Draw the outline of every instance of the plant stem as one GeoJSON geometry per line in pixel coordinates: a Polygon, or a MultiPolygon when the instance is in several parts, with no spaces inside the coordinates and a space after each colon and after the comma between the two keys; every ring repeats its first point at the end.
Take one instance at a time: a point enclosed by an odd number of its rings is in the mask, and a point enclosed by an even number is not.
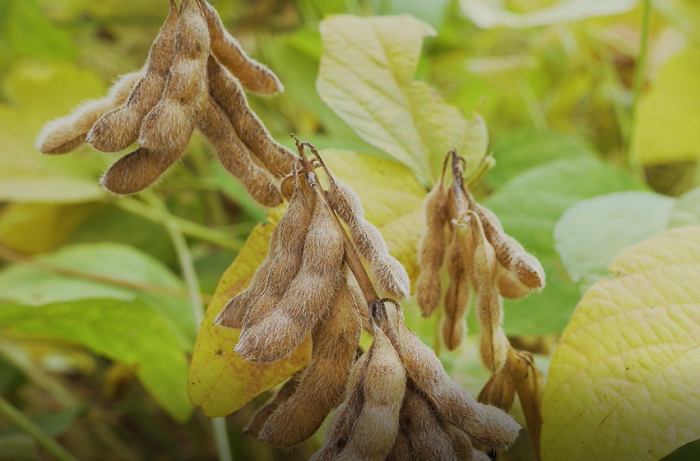
{"type": "MultiPolygon", "coordinates": [[[[242,247],[243,241],[235,236],[232,236],[217,230],[208,228],[197,223],[173,216],[172,220],[183,234],[215,245],[224,248],[239,252],[242,247]]],[[[121,198],[113,202],[115,205],[127,211],[154,222],[159,223],[158,217],[154,216],[152,207],[145,204],[138,200],[130,198],[121,198]]]]}
{"type": "Polygon", "coordinates": [[[32,438],[48,452],[60,461],[77,461],[79,460],[66,450],[53,439],[44,434],[41,429],[24,414],[13,406],[0,395],[0,412],[18,427],[32,438]]]}
{"type": "MultiPolygon", "coordinates": [[[[183,232],[172,215],[168,211],[158,198],[152,195],[147,195],[146,200],[161,214],[161,221],[169,235],[176,251],[182,274],[188,288],[192,310],[195,321],[195,329],[198,330],[204,318],[204,309],[200,295],[199,285],[191,253],[187,245],[183,232]]],[[[219,461],[233,461],[224,418],[212,418],[211,422],[219,461]]]]}
{"type": "Polygon", "coordinates": [[[633,82],[628,138],[626,142],[626,161],[627,165],[637,177],[644,179],[644,173],[637,159],[632,145],[636,129],[636,115],[639,99],[645,78],[645,70],[648,51],[648,43],[650,24],[650,17],[651,9],[650,0],[643,0],[643,17],[642,22],[640,47],[635,70],[633,82]]]}

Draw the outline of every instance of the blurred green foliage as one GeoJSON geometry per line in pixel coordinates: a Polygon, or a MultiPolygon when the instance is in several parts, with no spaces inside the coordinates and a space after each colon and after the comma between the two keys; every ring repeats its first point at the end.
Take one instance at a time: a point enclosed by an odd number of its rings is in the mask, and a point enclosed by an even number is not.
{"type": "MultiPolygon", "coordinates": [[[[426,97],[452,117],[456,127],[482,118],[488,130],[488,148],[498,164],[475,189],[478,199],[497,213],[506,230],[543,261],[549,283],[543,292],[505,305],[505,330],[516,344],[537,353],[544,364],[585,288],[606,273],[606,266],[621,249],[669,227],[700,223],[698,202],[700,138],[700,7],[695,0],[653,0],[648,54],[635,128],[631,126],[632,82],[638,59],[643,1],[472,0],[221,0],[216,6],[228,28],[248,52],[278,74],[286,92],[272,97],[249,96],[250,104],[278,140],[290,146],[289,132],[322,148],[342,149],[393,161],[404,161],[424,187],[432,184],[440,152],[453,145],[422,126],[426,97]],[[410,14],[432,26],[437,34],[425,38],[420,56],[401,85],[421,87],[415,108],[402,116],[415,120],[421,135],[392,146],[416,153],[415,139],[436,158],[425,159],[433,172],[396,155],[394,149],[376,142],[316,90],[324,52],[318,23],[336,13],[362,16],[410,14]]],[[[266,214],[214,160],[209,148],[195,136],[183,161],[152,191],[129,199],[111,197],[97,186],[100,174],[116,159],[84,146],[67,156],[42,156],[31,144],[44,122],[67,113],[82,101],[100,96],[115,77],[140,67],[169,7],[166,0],[0,0],[0,393],[80,459],[149,459],[200,460],[216,458],[210,424],[189,402],[185,393],[187,365],[197,331],[176,249],[164,225],[174,222],[187,237],[205,303],[255,225],[266,220],[266,214]]],[[[234,459],[306,459],[321,440],[316,437],[294,452],[277,451],[242,435],[241,429],[264,395],[227,419],[234,459]]],[[[475,394],[487,380],[471,338],[460,350],[440,355],[449,373],[475,394]]],[[[0,459],[43,459],[35,443],[0,416],[0,459]]],[[[405,304],[409,324],[434,348],[435,319],[422,320],[415,305],[405,304]]],[[[389,232],[390,245],[412,266],[398,223],[389,232]]],[[[502,459],[533,460],[525,436],[502,459]]],[[[698,449],[688,445],[668,459],[680,459],[698,449]]],[[[368,204],[381,221],[383,201],[368,204]]],[[[363,200],[383,196],[367,186],[363,200]]],[[[348,59],[343,68],[353,69],[358,63],[348,59]]]]}

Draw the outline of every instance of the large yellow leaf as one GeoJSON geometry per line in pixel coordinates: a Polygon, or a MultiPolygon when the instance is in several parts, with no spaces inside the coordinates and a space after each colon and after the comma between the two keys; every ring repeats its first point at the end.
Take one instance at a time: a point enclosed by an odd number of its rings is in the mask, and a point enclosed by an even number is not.
{"type": "Polygon", "coordinates": [[[618,278],[600,281],[591,287],[579,304],[556,349],[551,362],[543,407],[542,455],[544,461],[607,460],[657,460],[688,442],[700,438],[700,283],[700,227],[692,226],[666,231],[625,250],[617,256],[609,269],[618,274],[618,278]]]}
{"type": "Polygon", "coordinates": [[[338,15],[322,21],[320,28],[323,41],[323,51],[317,83],[317,89],[322,99],[367,142],[381,149],[407,166],[420,178],[428,184],[433,184],[439,176],[444,156],[450,148],[457,148],[462,156],[466,157],[468,173],[475,169],[487,151],[487,132],[483,120],[476,114],[467,120],[457,108],[449,105],[426,84],[414,80],[423,38],[436,34],[431,26],[408,15],[363,18],[346,15],[338,15]]]}
{"type": "Polygon", "coordinates": [[[266,256],[273,224],[260,224],[253,231],[235,261],[223,275],[207,311],[198,335],[189,371],[188,390],[192,403],[201,408],[205,415],[212,417],[224,416],[238,410],[258,395],[283,381],[292,374],[309,363],[311,348],[310,340],[304,341],[293,353],[290,358],[266,364],[258,364],[247,360],[233,351],[241,331],[213,324],[215,318],[229,299],[242,291],[249,285],[255,270],[266,256]]]}
{"type": "MultiPolygon", "coordinates": [[[[307,364],[310,358],[310,341],[303,343],[289,359],[263,365],[245,361],[241,356],[232,352],[241,331],[212,325],[213,320],[229,299],[249,285],[255,271],[267,254],[271,232],[282,211],[281,207],[268,211],[269,224],[257,226],[251,234],[235,261],[223,276],[203,321],[195,347],[189,374],[189,394],[193,403],[209,416],[221,416],[234,412],[261,393],[279,383],[307,364]]],[[[376,225],[386,240],[392,254],[404,264],[412,278],[417,275],[415,251],[423,220],[422,201],[426,192],[405,166],[390,161],[346,151],[325,150],[321,152],[326,163],[337,178],[352,187],[359,195],[368,220],[376,225]]]]}

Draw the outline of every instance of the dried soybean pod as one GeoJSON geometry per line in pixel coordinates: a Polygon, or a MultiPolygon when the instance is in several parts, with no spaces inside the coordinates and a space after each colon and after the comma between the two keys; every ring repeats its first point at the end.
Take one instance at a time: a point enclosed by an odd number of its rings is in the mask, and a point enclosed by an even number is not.
{"type": "Polygon", "coordinates": [[[507,367],[503,367],[497,373],[493,374],[480,393],[477,400],[481,403],[493,405],[507,412],[510,410],[513,404],[515,395],[515,384],[511,375],[507,367]]]}
{"type": "Polygon", "coordinates": [[[311,457],[309,461],[328,461],[335,460],[337,456],[346,445],[350,437],[353,427],[361,412],[364,402],[364,382],[367,366],[372,352],[371,347],[368,352],[360,356],[355,362],[351,369],[343,401],[338,407],[330,420],[323,446],[311,457]]]}
{"type": "Polygon", "coordinates": [[[416,459],[412,456],[411,449],[408,438],[400,426],[395,440],[391,450],[385,459],[385,461],[412,461],[416,459]]]}
{"type": "Polygon", "coordinates": [[[304,245],[301,266],[296,276],[274,309],[257,323],[247,328],[245,324],[235,351],[252,361],[266,363],[288,356],[302,339],[326,313],[334,298],[334,294],[339,287],[338,275],[342,268],[344,251],[343,236],[328,208],[323,205],[318,187],[312,187],[319,204],[315,209],[304,245]]]}
{"type": "Polygon", "coordinates": [[[236,78],[214,57],[210,56],[207,64],[209,84],[209,90],[212,96],[225,112],[238,135],[248,148],[260,158],[271,173],[277,178],[282,178],[290,173],[295,157],[290,151],[275,141],[254,112],[249,107],[244,92],[236,78]]]}
{"type": "Polygon", "coordinates": [[[195,127],[202,115],[208,96],[206,61],[209,54],[209,36],[205,19],[197,0],[183,0],[172,57],[172,63],[161,98],[145,117],[142,124],[139,139],[140,146],[149,149],[160,149],[181,155],[184,151],[195,127]]]}
{"type": "Polygon", "coordinates": [[[240,180],[251,196],[260,203],[268,207],[274,207],[282,203],[282,197],[273,177],[265,170],[254,163],[246,147],[238,137],[233,129],[228,118],[221,108],[210,96],[204,114],[198,125],[200,129],[213,145],[219,159],[224,168],[240,180]]]}
{"type": "Polygon", "coordinates": [[[237,77],[243,86],[250,91],[265,94],[272,94],[283,90],[283,86],[275,74],[265,66],[247,56],[236,39],[230,35],[224,26],[215,8],[204,0],[199,1],[206,18],[211,38],[211,47],[212,51],[223,65],[229,69],[233,75],[237,77]]]}
{"type": "Polygon", "coordinates": [[[258,323],[279,301],[296,275],[301,265],[304,244],[311,221],[315,200],[302,175],[298,175],[295,191],[283,216],[272,233],[267,257],[256,271],[249,287],[230,300],[216,318],[214,323],[233,328],[240,328],[258,323]]]}
{"type": "MultiPolygon", "coordinates": [[[[477,316],[481,327],[480,336],[480,352],[483,363],[492,373],[498,372],[505,364],[509,343],[501,328],[502,318],[502,307],[496,284],[496,278],[497,262],[495,252],[485,235],[479,216],[474,211],[469,211],[469,225],[471,229],[471,243],[473,247],[473,258],[470,268],[470,277],[476,294],[477,316]]],[[[465,246],[468,245],[465,235],[465,246]]]]}
{"type": "Polygon", "coordinates": [[[142,190],[150,186],[160,178],[162,174],[181,157],[177,152],[158,149],[148,149],[142,147],[120,159],[112,165],[101,179],[100,183],[105,189],[117,194],[131,194],[142,190]]]}
{"type": "Polygon", "coordinates": [[[268,419],[280,405],[287,401],[295,392],[298,387],[305,369],[297,372],[281,386],[273,396],[261,407],[254,413],[250,420],[244,428],[243,432],[256,438],[258,437],[264,425],[268,419]]]}
{"type": "Polygon", "coordinates": [[[332,307],[323,321],[317,324],[313,332],[313,343],[312,362],[308,367],[296,392],[273,413],[263,427],[259,439],[273,446],[280,447],[292,447],[311,437],[319,428],[330,411],[337,405],[343,396],[360,338],[361,330],[361,320],[354,306],[351,292],[346,279],[349,269],[345,268],[346,275],[342,277],[342,286],[338,291],[332,307]]]}
{"type": "Polygon", "coordinates": [[[43,153],[48,154],[64,154],[76,148],[86,140],[87,134],[96,121],[107,111],[123,103],[128,97],[134,85],[143,75],[143,69],[119,77],[112,86],[107,96],[103,98],[88,101],[79,106],[69,115],[55,119],[46,123],[35,140],[35,147],[43,153]]]}
{"type": "Polygon", "coordinates": [[[141,123],[146,115],[156,104],[161,97],[172,61],[172,57],[179,17],[179,13],[174,0],[170,0],[170,12],[151,48],[146,62],[143,67],[145,74],[134,87],[128,98],[124,103],[101,116],[92,127],[87,136],[87,142],[97,149],[104,152],[115,152],[125,149],[138,139],[141,123]]]}
{"type": "Polygon", "coordinates": [[[521,283],[532,290],[539,290],[545,286],[545,274],[540,262],[532,255],[526,252],[519,242],[505,233],[500,222],[494,213],[473,201],[472,195],[467,194],[471,209],[479,215],[486,237],[492,246],[499,261],[505,268],[512,272],[521,283]]]}
{"type": "Polygon", "coordinates": [[[498,408],[480,404],[473,399],[470,394],[447,375],[440,361],[432,350],[421,341],[419,337],[407,327],[400,312],[393,302],[384,302],[383,307],[387,312],[384,318],[379,319],[380,326],[394,342],[410,378],[429,400],[442,419],[453,424],[490,448],[505,449],[517,438],[520,427],[511,417],[498,408]],[[394,328],[389,320],[393,316],[398,316],[398,331],[390,331],[394,328]]]}
{"type": "Polygon", "coordinates": [[[474,457],[475,450],[469,437],[466,433],[450,423],[443,421],[443,426],[447,435],[451,441],[452,447],[455,453],[455,456],[458,461],[472,461],[478,459],[474,457]]]}
{"type": "Polygon", "coordinates": [[[404,299],[410,297],[410,280],[404,266],[390,254],[386,243],[376,227],[369,223],[364,217],[364,211],[360,200],[356,193],[348,186],[337,180],[327,170],[329,178],[329,185],[328,198],[331,205],[338,214],[347,224],[353,241],[359,254],[369,262],[370,268],[380,291],[395,298],[404,299]]]}
{"type": "Polygon", "coordinates": [[[469,271],[467,265],[467,256],[471,251],[471,247],[463,248],[462,243],[470,239],[460,238],[461,234],[468,234],[469,228],[461,226],[455,226],[447,256],[447,270],[450,280],[445,297],[444,306],[445,315],[442,320],[441,328],[443,340],[448,350],[454,350],[460,345],[466,333],[466,323],[465,318],[469,306],[470,294],[469,271]]]}
{"type": "Polygon", "coordinates": [[[540,372],[536,366],[531,353],[524,351],[516,351],[510,347],[508,354],[507,367],[513,379],[527,424],[528,430],[537,459],[540,459],[540,448],[541,431],[543,422],[542,411],[542,402],[546,380],[545,376],[540,372]]]}
{"type": "Polygon", "coordinates": [[[442,179],[435,186],[427,196],[424,205],[426,224],[424,232],[419,243],[418,254],[418,261],[421,271],[416,286],[417,300],[424,317],[428,317],[438,306],[441,294],[441,288],[440,269],[444,259],[446,243],[445,236],[445,227],[448,216],[448,195],[443,186],[442,179]]]}
{"type": "Polygon", "coordinates": [[[404,399],[400,423],[407,436],[410,446],[412,455],[417,459],[423,461],[456,461],[456,456],[450,439],[438,417],[424,395],[417,389],[410,379],[404,399]]]}
{"type": "Polygon", "coordinates": [[[374,327],[374,340],[369,352],[371,354],[367,366],[363,385],[364,391],[364,403],[362,409],[355,423],[349,440],[336,459],[340,461],[383,461],[387,456],[393,447],[398,431],[400,412],[406,388],[406,371],[395,349],[387,337],[379,328],[374,327]]]}

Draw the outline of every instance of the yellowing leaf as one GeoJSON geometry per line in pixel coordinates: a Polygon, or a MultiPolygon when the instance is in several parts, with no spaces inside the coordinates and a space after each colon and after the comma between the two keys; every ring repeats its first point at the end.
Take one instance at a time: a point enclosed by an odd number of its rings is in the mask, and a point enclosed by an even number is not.
{"type": "Polygon", "coordinates": [[[700,379],[700,237],[700,227],[693,226],[669,230],[625,250],[617,256],[609,268],[620,275],[617,279],[597,281],[581,300],[553,355],[543,405],[542,455],[544,461],[567,460],[621,460],[650,461],[659,459],[688,442],[700,438],[700,395],[697,390],[700,379]]]}
{"type": "Polygon", "coordinates": [[[384,151],[407,166],[426,183],[433,184],[439,175],[445,155],[450,148],[457,148],[462,156],[466,157],[468,172],[475,169],[485,154],[487,145],[487,131],[483,121],[477,114],[466,120],[457,108],[447,104],[426,83],[413,81],[424,36],[435,36],[435,31],[427,24],[407,15],[364,18],[345,15],[338,15],[322,21],[320,28],[323,41],[323,51],[317,83],[317,89],[323,100],[366,141],[384,151]]]}
{"type": "Polygon", "coordinates": [[[66,64],[36,64],[17,65],[7,77],[8,92],[14,105],[0,104],[0,200],[28,202],[82,202],[102,198],[104,194],[97,182],[97,177],[102,171],[105,159],[85,151],[72,153],[65,156],[49,156],[41,154],[33,145],[34,139],[43,125],[49,120],[67,114],[82,101],[103,95],[104,84],[95,73],[66,64]]]}
{"type": "Polygon", "coordinates": [[[669,59],[659,71],[657,76],[651,82],[649,91],[642,95],[639,104],[636,126],[634,131],[633,148],[639,159],[645,164],[659,164],[683,161],[696,161],[700,153],[700,110],[700,87],[697,83],[697,77],[700,72],[700,50],[689,46],[686,50],[669,59]]]}
{"type": "Polygon", "coordinates": [[[223,275],[212,300],[208,308],[197,338],[188,376],[188,393],[193,404],[201,408],[205,415],[212,417],[225,416],[241,408],[258,395],[280,383],[296,371],[307,365],[310,361],[311,345],[310,337],[304,341],[292,354],[290,358],[266,364],[259,364],[246,360],[240,355],[233,352],[241,330],[212,325],[215,318],[229,299],[244,290],[250,283],[256,268],[266,257],[273,225],[268,224],[256,226],[235,261],[223,275]]]}

